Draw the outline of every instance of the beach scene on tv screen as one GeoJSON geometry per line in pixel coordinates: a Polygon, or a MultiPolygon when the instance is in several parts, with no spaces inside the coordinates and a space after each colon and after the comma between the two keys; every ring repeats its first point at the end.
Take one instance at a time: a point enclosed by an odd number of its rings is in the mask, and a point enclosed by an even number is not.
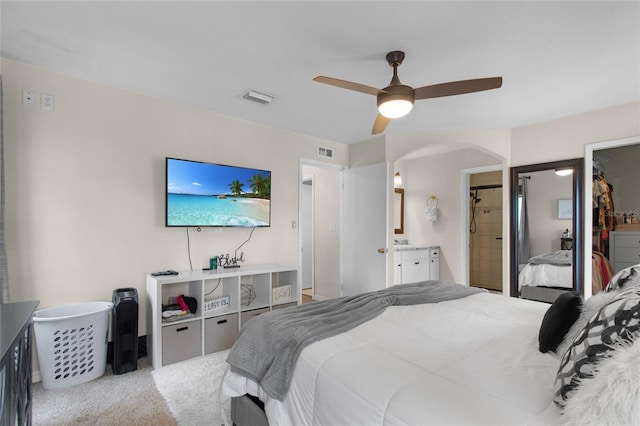
{"type": "Polygon", "coordinates": [[[167,226],[243,226],[247,227],[270,226],[270,195],[271,175],[269,171],[181,160],[167,159],[167,226]]]}

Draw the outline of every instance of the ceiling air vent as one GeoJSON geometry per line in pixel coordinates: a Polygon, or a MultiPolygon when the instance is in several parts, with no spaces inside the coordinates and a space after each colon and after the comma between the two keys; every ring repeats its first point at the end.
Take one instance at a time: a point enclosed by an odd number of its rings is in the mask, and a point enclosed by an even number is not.
{"type": "Polygon", "coordinates": [[[275,98],[274,96],[257,91],[253,90],[249,90],[248,92],[243,95],[243,98],[251,101],[259,103],[265,105],[271,103],[275,98]]]}
{"type": "Polygon", "coordinates": [[[321,157],[329,158],[333,158],[333,150],[329,148],[319,146],[318,149],[318,156],[321,157]]]}

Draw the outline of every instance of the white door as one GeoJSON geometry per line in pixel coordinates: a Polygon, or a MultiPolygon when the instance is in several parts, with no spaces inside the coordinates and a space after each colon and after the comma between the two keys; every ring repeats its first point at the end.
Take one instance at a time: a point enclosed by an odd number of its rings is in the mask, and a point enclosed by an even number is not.
{"type": "Polygon", "coordinates": [[[387,279],[387,251],[388,222],[387,218],[388,202],[388,163],[381,163],[372,165],[353,168],[344,171],[344,184],[343,199],[344,213],[343,252],[342,295],[348,296],[370,291],[380,290],[386,287],[387,279]]]}

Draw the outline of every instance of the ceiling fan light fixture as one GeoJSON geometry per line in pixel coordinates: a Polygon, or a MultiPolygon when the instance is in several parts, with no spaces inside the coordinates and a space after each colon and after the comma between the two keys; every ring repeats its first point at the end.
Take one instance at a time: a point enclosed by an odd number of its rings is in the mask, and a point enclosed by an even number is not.
{"type": "Polygon", "coordinates": [[[393,76],[388,86],[382,89],[354,82],[323,76],[316,76],[313,80],[321,83],[370,95],[377,96],[378,113],[373,124],[372,135],[383,133],[391,119],[399,118],[408,114],[412,109],[414,101],[478,92],[502,87],[502,77],[496,77],[454,81],[424,86],[416,88],[402,84],[398,76],[398,68],[403,62],[405,55],[403,51],[391,51],[386,56],[387,63],[393,68],[393,76]]]}
{"type": "Polygon", "coordinates": [[[382,103],[378,107],[379,113],[388,118],[399,118],[404,116],[408,114],[411,110],[413,106],[413,103],[407,100],[401,99],[393,99],[382,103]]]}
{"type": "Polygon", "coordinates": [[[395,84],[385,88],[378,93],[377,100],[378,110],[381,115],[390,119],[403,117],[411,111],[415,99],[413,90],[411,87],[399,84],[395,84]]]}

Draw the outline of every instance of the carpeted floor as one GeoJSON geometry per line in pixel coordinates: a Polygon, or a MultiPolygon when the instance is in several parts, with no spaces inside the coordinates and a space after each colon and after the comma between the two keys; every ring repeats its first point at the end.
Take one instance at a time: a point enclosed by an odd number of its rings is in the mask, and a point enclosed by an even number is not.
{"type": "MultiPolygon", "coordinates": [[[[218,425],[223,423],[223,413],[221,409],[219,389],[221,380],[226,368],[225,359],[229,351],[223,351],[217,353],[180,362],[155,370],[151,368],[147,359],[141,359],[138,364],[138,370],[120,375],[112,375],[109,365],[102,377],[89,382],[61,389],[45,390],[40,383],[35,383],[32,388],[33,406],[33,425],[61,426],[66,425],[110,425],[123,424],[173,426],[218,425]]],[[[224,410],[228,417],[229,408],[227,403],[224,410]]]]}
{"type": "Polygon", "coordinates": [[[219,425],[224,424],[224,415],[230,420],[230,403],[225,404],[224,413],[221,407],[220,385],[227,367],[226,360],[229,350],[223,351],[169,365],[153,371],[152,376],[155,381],[157,388],[164,397],[170,410],[181,426],[219,425]]]}

